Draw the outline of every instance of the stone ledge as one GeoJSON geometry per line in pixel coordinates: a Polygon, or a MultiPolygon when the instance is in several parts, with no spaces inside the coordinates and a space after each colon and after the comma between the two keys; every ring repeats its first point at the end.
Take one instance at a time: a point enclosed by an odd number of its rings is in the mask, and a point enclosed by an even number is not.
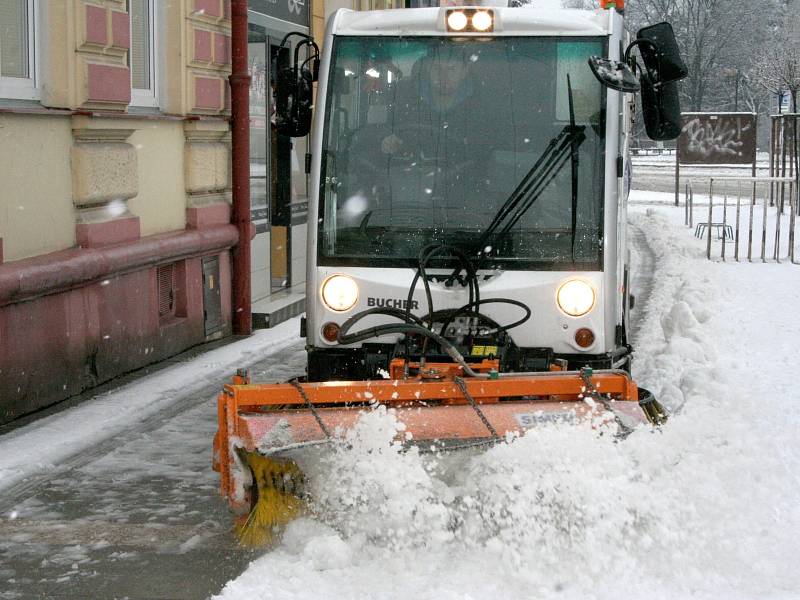
{"type": "Polygon", "coordinates": [[[230,223],[230,206],[225,202],[187,208],[186,214],[187,224],[187,229],[205,229],[214,226],[230,223]]]}
{"type": "Polygon", "coordinates": [[[221,203],[230,206],[232,205],[232,193],[230,189],[225,189],[227,190],[205,193],[191,193],[187,195],[187,208],[201,208],[210,205],[219,204],[221,203]]]}
{"type": "Polygon", "coordinates": [[[125,142],[136,129],[131,129],[98,127],[96,123],[92,123],[84,117],[76,117],[73,121],[73,128],[72,132],[74,140],[82,142],[125,142]],[[80,127],[75,126],[80,125],[80,127]]]}
{"type": "Polygon", "coordinates": [[[196,119],[186,119],[184,126],[184,134],[188,142],[220,142],[229,143],[231,140],[230,124],[228,119],[216,117],[201,117],[196,119]]]}
{"type": "Polygon", "coordinates": [[[230,224],[211,227],[201,230],[186,230],[175,233],[162,234],[141,238],[135,241],[96,248],[75,248],[6,263],[0,266],[0,306],[16,303],[55,293],[59,293],[81,285],[156,265],[227,249],[236,244],[239,238],[237,229],[230,224]]]}
{"type": "Polygon", "coordinates": [[[130,242],[140,238],[140,217],[131,216],[124,218],[103,222],[87,223],[76,223],[76,239],[77,245],[83,248],[95,248],[123,242],[130,242]]]}

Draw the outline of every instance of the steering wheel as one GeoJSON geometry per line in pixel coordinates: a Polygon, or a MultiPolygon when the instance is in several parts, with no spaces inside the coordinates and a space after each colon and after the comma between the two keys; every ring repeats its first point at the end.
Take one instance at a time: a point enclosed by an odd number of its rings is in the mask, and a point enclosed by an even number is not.
{"type": "Polygon", "coordinates": [[[371,152],[356,151],[350,160],[360,174],[358,179],[370,185],[376,185],[380,187],[390,186],[394,175],[400,170],[429,178],[431,190],[437,190],[440,195],[447,195],[446,188],[454,182],[469,180],[468,173],[475,171],[477,160],[462,156],[460,161],[445,160],[436,154],[436,137],[445,133],[439,128],[426,123],[404,123],[394,127],[392,131],[371,140],[370,147],[371,152]],[[385,145],[397,145],[394,152],[385,152],[385,145]]]}
{"type": "Polygon", "coordinates": [[[394,128],[392,135],[399,139],[402,143],[397,152],[391,154],[391,162],[398,161],[406,162],[410,166],[420,165],[423,169],[429,166],[445,170],[450,177],[456,177],[466,172],[475,165],[476,160],[469,158],[455,162],[444,160],[436,154],[435,142],[437,136],[444,135],[442,128],[432,126],[425,123],[404,123],[394,128]]]}
{"type": "Polygon", "coordinates": [[[431,147],[432,143],[440,133],[439,129],[429,124],[417,122],[397,124],[383,141],[381,150],[384,154],[388,154],[395,158],[403,158],[411,161],[416,160],[423,160],[431,158],[434,153],[431,147]],[[386,142],[392,138],[396,139],[398,143],[397,148],[388,151],[386,142]]]}
{"type": "Polygon", "coordinates": [[[403,161],[410,164],[430,159],[433,152],[427,152],[423,144],[414,143],[415,138],[425,139],[423,138],[433,139],[436,130],[431,125],[420,123],[404,123],[396,126],[376,140],[377,144],[370,148],[371,152],[366,155],[360,152],[354,153],[352,160],[359,168],[363,168],[373,177],[378,176],[385,177],[388,165],[395,161],[403,161]]]}

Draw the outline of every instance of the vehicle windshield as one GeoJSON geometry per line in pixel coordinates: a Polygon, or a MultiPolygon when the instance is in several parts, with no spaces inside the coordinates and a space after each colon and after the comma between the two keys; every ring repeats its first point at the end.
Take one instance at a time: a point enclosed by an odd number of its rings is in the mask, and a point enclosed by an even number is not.
{"type": "Polygon", "coordinates": [[[587,66],[588,56],[604,54],[604,40],[597,38],[431,38],[338,37],[335,41],[328,85],[321,182],[319,264],[363,266],[414,266],[421,250],[432,242],[452,245],[472,255],[484,254],[482,265],[510,269],[601,270],[603,177],[604,167],[604,91],[587,66]],[[570,95],[575,123],[584,133],[540,179],[525,202],[520,202],[503,226],[485,232],[522,180],[553,159],[552,146],[570,126],[570,95]]]}

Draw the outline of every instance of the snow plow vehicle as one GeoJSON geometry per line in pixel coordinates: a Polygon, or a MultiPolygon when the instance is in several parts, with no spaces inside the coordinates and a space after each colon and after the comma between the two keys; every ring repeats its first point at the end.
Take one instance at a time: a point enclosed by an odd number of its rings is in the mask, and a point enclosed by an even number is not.
{"type": "Polygon", "coordinates": [[[280,73],[277,94],[278,129],[284,135],[303,136],[311,129],[311,89],[319,73],[311,146],[309,214],[319,216],[308,229],[307,312],[301,326],[309,357],[304,380],[257,385],[241,370],[219,395],[214,467],[220,472],[222,492],[240,517],[242,542],[259,545],[302,510],[306,496],[300,457],[305,450],[329,443],[354,425],[362,411],[381,405],[392,408],[411,442],[456,449],[490,445],[549,423],[592,418],[616,422],[622,431],[638,423],[661,424],[667,415],[652,395],[632,381],[628,323],[630,302],[626,226],[629,140],[634,92],[641,91],[646,130],[653,139],[673,139],[680,131],[676,81],[687,74],[668,23],[646,27],[628,45],[619,3],[592,11],[476,6],[357,12],[339,9],[328,23],[321,61],[313,41],[299,34],[311,54],[280,73]],[[642,65],[631,55],[637,47],[642,65]]]}

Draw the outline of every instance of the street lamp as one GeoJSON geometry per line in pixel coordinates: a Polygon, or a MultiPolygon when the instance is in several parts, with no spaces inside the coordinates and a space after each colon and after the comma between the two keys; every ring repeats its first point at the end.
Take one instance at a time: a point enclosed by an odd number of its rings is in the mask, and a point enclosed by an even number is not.
{"type": "Polygon", "coordinates": [[[741,78],[740,68],[735,69],[731,68],[729,69],[725,69],[723,73],[726,79],[733,79],[735,91],[734,96],[734,112],[738,112],[739,86],[739,82],[741,78]]]}

